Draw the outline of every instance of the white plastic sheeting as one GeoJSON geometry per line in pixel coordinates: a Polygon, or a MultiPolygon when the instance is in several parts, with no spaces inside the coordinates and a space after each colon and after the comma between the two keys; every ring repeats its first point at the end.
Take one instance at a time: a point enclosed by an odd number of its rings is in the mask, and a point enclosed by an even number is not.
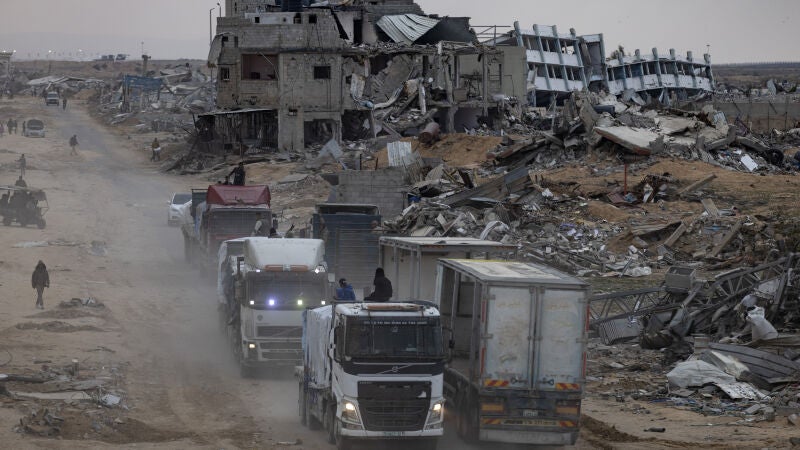
{"type": "Polygon", "coordinates": [[[245,239],[244,251],[245,263],[252,267],[261,268],[268,266],[306,266],[309,270],[313,270],[324,262],[324,241],[320,239],[278,239],[262,237],[253,237],[245,239]]]}
{"type": "Polygon", "coordinates": [[[306,310],[304,314],[303,346],[307,380],[311,388],[319,389],[326,388],[330,385],[331,364],[328,354],[333,307],[329,305],[314,309],[306,310]]]}

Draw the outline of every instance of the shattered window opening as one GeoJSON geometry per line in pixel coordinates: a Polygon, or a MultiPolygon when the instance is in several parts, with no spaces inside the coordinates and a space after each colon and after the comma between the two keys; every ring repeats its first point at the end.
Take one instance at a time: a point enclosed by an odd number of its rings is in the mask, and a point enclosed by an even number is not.
{"type": "Polygon", "coordinates": [[[241,55],[242,80],[277,80],[277,69],[278,59],[277,55],[247,54],[241,55]]]}
{"type": "Polygon", "coordinates": [[[331,66],[314,66],[313,75],[314,79],[331,79],[331,66]]]}
{"type": "Polygon", "coordinates": [[[219,72],[219,78],[224,81],[229,81],[230,79],[230,69],[227,67],[220,67],[219,72]]]}

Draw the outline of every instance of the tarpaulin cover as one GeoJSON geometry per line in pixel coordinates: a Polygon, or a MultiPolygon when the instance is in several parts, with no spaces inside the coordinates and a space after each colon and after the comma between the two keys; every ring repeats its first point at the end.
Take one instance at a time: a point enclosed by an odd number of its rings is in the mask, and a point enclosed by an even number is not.
{"type": "Polygon", "coordinates": [[[268,186],[264,185],[238,186],[236,185],[212,185],[208,187],[207,196],[206,200],[209,205],[236,205],[249,206],[266,204],[269,207],[271,198],[268,186]]]}
{"type": "Polygon", "coordinates": [[[325,388],[330,385],[331,364],[328,354],[333,306],[330,305],[304,311],[303,349],[307,380],[310,387],[317,389],[325,388]]]}

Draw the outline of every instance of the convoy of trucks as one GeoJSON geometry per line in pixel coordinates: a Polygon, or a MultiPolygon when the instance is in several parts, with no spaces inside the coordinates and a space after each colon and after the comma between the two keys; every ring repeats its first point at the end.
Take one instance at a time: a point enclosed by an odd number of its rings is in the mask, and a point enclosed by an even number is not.
{"type": "Polygon", "coordinates": [[[203,191],[193,189],[191,222],[182,226],[189,260],[215,261],[218,271],[217,289],[221,322],[244,376],[250,376],[254,368],[294,367],[299,384],[298,399],[300,421],[313,429],[323,428],[337,449],[346,449],[358,441],[403,440],[420,449],[435,449],[444,429],[445,410],[452,415],[459,436],[464,440],[540,445],[570,445],[577,440],[585,369],[586,328],[589,285],[545,265],[517,261],[517,246],[470,238],[382,237],[373,228],[380,219],[377,208],[367,205],[320,204],[312,221],[312,239],[249,237],[257,216],[270,223],[269,192],[266,186],[212,186],[203,191]],[[335,301],[333,284],[342,276],[367,286],[374,267],[382,267],[396,288],[391,302],[335,301]]]}

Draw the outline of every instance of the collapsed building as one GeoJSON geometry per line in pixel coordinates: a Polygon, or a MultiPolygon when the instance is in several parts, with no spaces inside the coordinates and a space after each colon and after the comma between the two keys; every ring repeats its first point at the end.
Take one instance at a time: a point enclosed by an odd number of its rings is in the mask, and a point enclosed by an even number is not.
{"type": "Polygon", "coordinates": [[[702,61],[695,61],[692,52],[687,52],[685,58],[678,55],[674,49],[670,49],[668,54],[662,54],[654,47],[649,55],[636,49],[633,55],[625,55],[622,48],[616,50],[607,58],[602,34],[578,35],[573,28],[568,34],[559,33],[556,26],[534,24],[531,29],[524,29],[515,21],[514,29],[505,35],[491,41],[499,45],[515,45],[526,49],[528,94],[530,104],[547,106],[553,102],[560,102],[569,97],[573,91],[585,89],[594,92],[604,91],[617,96],[625,94],[644,104],[655,98],[664,104],[712,92],[714,84],[710,55],[705,53],[702,61]]]}
{"type": "Polygon", "coordinates": [[[0,52],[0,77],[7,77],[11,75],[11,59],[13,55],[13,52],[7,52],[3,51],[5,52],[0,52]]]}
{"type": "Polygon", "coordinates": [[[525,81],[517,75],[525,71],[524,49],[478,44],[466,18],[426,16],[418,5],[409,0],[353,1],[341,6],[303,6],[301,2],[287,2],[279,7],[265,1],[226,2],[226,16],[218,19],[217,34],[212,43],[208,64],[217,67],[217,111],[199,116],[200,137],[210,150],[235,152],[249,146],[297,151],[332,139],[347,140],[414,134],[431,121],[437,122],[444,132],[459,131],[492,123],[505,106],[525,96],[525,81]]]}

